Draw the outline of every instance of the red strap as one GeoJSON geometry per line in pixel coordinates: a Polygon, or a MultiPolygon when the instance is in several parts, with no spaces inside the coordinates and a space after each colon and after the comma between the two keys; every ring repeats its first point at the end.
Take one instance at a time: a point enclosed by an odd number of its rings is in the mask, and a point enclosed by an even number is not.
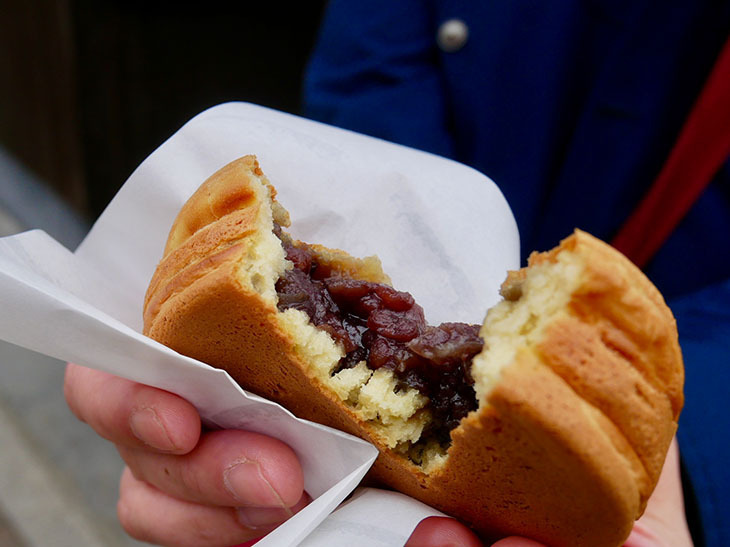
{"type": "Polygon", "coordinates": [[[730,38],[724,46],[706,83],[687,119],[668,159],[648,193],[619,231],[612,244],[639,266],[645,266],[662,245],[701,194],[730,154],[730,38]]]}

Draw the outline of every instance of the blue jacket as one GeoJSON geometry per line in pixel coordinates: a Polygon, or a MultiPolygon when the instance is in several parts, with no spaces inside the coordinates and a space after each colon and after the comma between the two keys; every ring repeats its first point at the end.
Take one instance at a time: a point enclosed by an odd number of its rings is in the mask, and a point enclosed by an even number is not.
{"type": "MultiPolygon", "coordinates": [[[[651,184],[663,164],[694,101],[730,31],[730,0],[553,0],[468,1],[464,0],[331,0],[308,71],[305,86],[306,114],[316,119],[450,157],[477,168],[497,182],[510,203],[520,228],[523,254],[552,247],[577,226],[609,242],[651,184]],[[461,19],[469,33],[459,50],[448,52],[438,47],[436,37],[442,22],[461,19]]],[[[727,163],[645,270],[667,298],[677,318],[686,366],[686,401],[678,433],[684,466],[692,476],[686,495],[696,493],[704,536],[708,545],[730,545],[730,431],[730,275],[730,167],[727,163]]]]}

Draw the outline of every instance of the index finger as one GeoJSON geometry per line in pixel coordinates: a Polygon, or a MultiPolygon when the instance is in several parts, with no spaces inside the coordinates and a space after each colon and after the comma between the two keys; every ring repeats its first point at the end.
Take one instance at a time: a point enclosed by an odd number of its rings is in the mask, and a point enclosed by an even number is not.
{"type": "Polygon", "coordinates": [[[177,395],[155,388],[137,383],[100,371],[70,364],[66,368],[64,391],[68,405],[78,418],[89,425],[101,436],[119,445],[136,448],[145,448],[153,451],[176,454],[185,454],[192,450],[198,442],[201,429],[200,417],[192,405],[177,395]]]}

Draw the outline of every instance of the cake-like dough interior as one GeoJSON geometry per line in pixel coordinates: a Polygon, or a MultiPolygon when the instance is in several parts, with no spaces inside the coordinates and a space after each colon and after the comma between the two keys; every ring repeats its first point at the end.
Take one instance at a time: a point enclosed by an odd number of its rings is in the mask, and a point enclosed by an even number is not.
{"type": "Polygon", "coordinates": [[[518,348],[523,347],[534,347],[542,337],[545,326],[552,322],[558,314],[564,313],[574,291],[579,283],[583,265],[577,254],[563,251],[557,254],[554,262],[544,262],[512,274],[502,287],[503,300],[489,310],[480,334],[485,343],[485,350],[475,357],[472,363],[472,372],[478,401],[482,404],[499,381],[502,370],[511,363],[518,348]]]}
{"type": "Polygon", "coordinates": [[[331,390],[365,422],[369,422],[388,447],[396,448],[405,443],[414,443],[418,441],[429,419],[428,411],[421,411],[429,401],[417,389],[400,387],[392,371],[386,369],[370,370],[363,361],[353,368],[343,369],[333,375],[334,370],[345,353],[341,345],[336,343],[329,334],[312,325],[307,315],[300,310],[288,309],[277,316],[282,327],[294,337],[296,350],[311,367],[310,374],[331,390]]]}
{"type": "MultiPolygon", "coordinates": [[[[303,311],[288,309],[275,315],[280,326],[292,336],[295,350],[310,367],[307,372],[316,381],[327,387],[363,421],[368,423],[385,445],[398,451],[420,464],[426,473],[443,465],[447,457],[445,447],[422,436],[432,418],[427,408],[428,399],[417,390],[398,381],[393,372],[383,368],[373,371],[363,362],[354,367],[335,371],[346,351],[328,333],[314,326],[303,311]]],[[[486,405],[489,393],[499,381],[501,371],[512,362],[516,348],[531,345],[540,338],[543,327],[565,308],[578,281],[582,265],[573,253],[561,252],[554,262],[543,262],[523,271],[502,288],[506,298],[489,311],[480,334],[485,342],[485,349],[474,358],[471,371],[479,405],[486,405]]],[[[245,260],[241,261],[238,272],[241,284],[261,295],[273,308],[277,306],[276,280],[293,265],[287,260],[279,238],[274,234],[274,222],[288,224],[285,211],[264,194],[270,190],[263,177],[261,186],[256,185],[262,207],[257,218],[257,229],[252,232],[253,243],[245,260]]]]}
{"type": "MultiPolygon", "coordinates": [[[[329,334],[313,325],[305,313],[295,309],[289,309],[275,315],[283,330],[290,334],[295,344],[294,349],[311,368],[308,372],[313,378],[329,388],[364,421],[369,422],[387,446],[394,448],[406,443],[416,443],[429,419],[428,411],[422,411],[428,400],[417,389],[400,387],[392,371],[384,369],[372,371],[362,363],[351,369],[344,369],[333,375],[336,366],[345,353],[341,345],[336,343],[329,334]]],[[[258,184],[253,185],[257,200],[261,205],[251,236],[252,240],[246,258],[238,265],[238,280],[248,290],[256,292],[275,309],[277,303],[276,280],[293,265],[287,260],[280,239],[274,234],[274,222],[288,226],[288,214],[277,203],[272,201],[267,194],[270,190],[267,180],[261,175],[258,184]]]]}
{"type": "MultiPolygon", "coordinates": [[[[176,350],[225,369],[244,386],[279,398],[307,417],[371,439],[382,452],[372,469],[374,479],[466,521],[483,533],[520,533],[552,544],[617,545],[625,538],[656,483],[683,404],[683,368],[674,320],[656,288],[618,252],[579,230],[553,250],[531,256],[528,268],[510,273],[501,290],[505,300],[489,311],[482,328],[467,324],[474,356],[474,339],[486,342],[466,373],[426,384],[398,377],[386,368],[420,373],[424,362],[386,361],[372,349],[381,334],[374,328],[354,351],[329,322],[316,328],[307,308],[288,307],[300,294],[321,295],[315,292],[282,290],[291,274],[307,273],[336,297],[346,288],[389,283],[377,259],[355,259],[342,252],[308,245],[317,255],[308,257],[317,277],[302,269],[302,261],[278,227],[288,226],[288,215],[274,198],[276,193],[251,156],[222,167],[187,201],[172,228],[162,261],[151,280],[144,306],[145,333],[176,350]],[[449,405],[452,380],[473,391],[469,406],[449,405]],[[439,413],[460,408],[469,410],[454,419],[445,421],[439,413]],[[366,343],[370,365],[362,360],[366,343]]],[[[348,322],[356,309],[340,299],[348,322]]],[[[419,322],[419,339],[435,331],[419,322]]],[[[446,373],[465,370],[466,358],[446,373]]]]}

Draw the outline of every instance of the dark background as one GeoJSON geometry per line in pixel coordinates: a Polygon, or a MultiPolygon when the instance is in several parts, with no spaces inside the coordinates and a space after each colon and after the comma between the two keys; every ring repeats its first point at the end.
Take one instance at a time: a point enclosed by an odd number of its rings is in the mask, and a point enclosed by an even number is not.
{"type": "Polygon", "coordinates": [[[57,0],[8,0],[0,8],[0,144],[48,184],[83,217],[94,220],[139,163],[192,116],[209,107],[227,101],[247,101],[298,114],[302,74],[314,41],[326,0],[299,2],[209,2],[57,0]]]}

